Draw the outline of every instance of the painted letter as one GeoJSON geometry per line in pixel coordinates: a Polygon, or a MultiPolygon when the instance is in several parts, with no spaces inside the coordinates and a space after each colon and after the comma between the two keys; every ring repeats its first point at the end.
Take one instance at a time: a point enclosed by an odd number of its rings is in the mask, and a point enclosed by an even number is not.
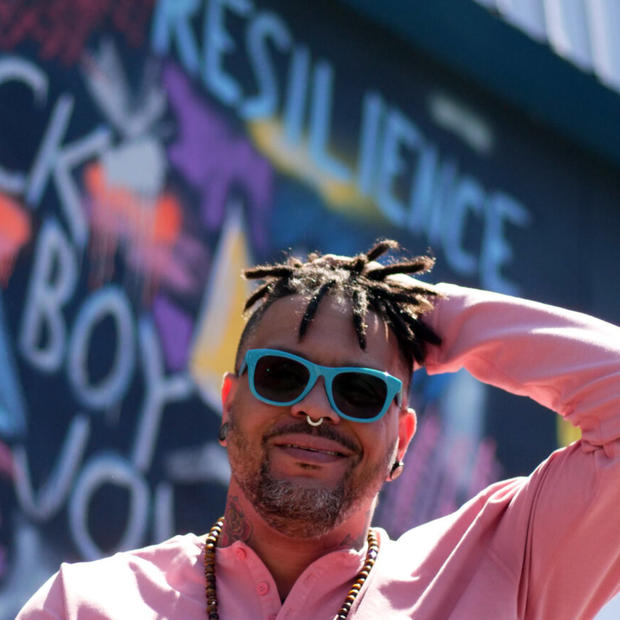
{"type": "Polygon", "coordinates": [[[45,135],[41,143],[29,180],[26,196],[26,201],[34,207],[38,206],[46,186],[55,158],[56,153],[66,132],[74,106],[74,100],[71,95],[65,94],[60,96],[54,107],[45,135]]]}
{"type": "MultiPolygon", "coordinates": [[[[29,87],[33,92],[38,103],[43,104],[47,98],[48,86],[48,79],[44,72],[39,69],[36,65],[27,60],[16,57],[9,57],[0,60],[0,85],[7,82],[16,81],[23,83],[29,87]]],[[[0,166],[0,188],[12,194],[19,194],[24,190],[26,182],[26,175],[22,172],[9,172],[0,166]]]]}
{"type": "Polygon", "coordinates": [[[377,201],[381,210],[392,223],[403,226],[406,219],[406,207],[392,192],[395,179],[403,172],[404,164],[400,147],[405,146],[412,150],[422,148],[422,137],[416,126],[396,108],[392,108],[388,113],[382,151],[379,165],[377,195],[377,201]]]}
{"type": "Polygon", "coordinates": [[[188,397],[192,389],[191,383],[186,375],[181,373],[167,377],[164,374],[162,355],[152,323],[144,319],[139,322],[139,334],[145,383],[145,396],[133,448],[132,461],[141,471],[146,471],[150,465],[158,435],[164,408],[170,402],[181,400],[188,397]]]}
{"type": "Polygon", "coordinates": [[[289,144],[298,144],[302,135],[307,94],[310,63],[310,54],[306,47],[302,46],[296,48],[291,58],[287,82],[288,83],[283,116],[284,120],[284,130],[285,138],[289,144]]]}
{"type": "Polygon", "coordinates": [[[247,119],[258,118],[268,118],[276,114],[278,94],[275,71],[268,52],[267,40],[272,39],[279,51],[285,51],[290,48],[291,40],[290,33],[282,19],[271,13],[263,13],[250,23],[247,33],[247,45],[250,63],[253,67],[259,87],[259,94],[245,101],[241,107],[240,112],[241,116],[247,119]]]}
{"type": "Polygon", "coordinates": [[[174,35],[177,45],[181,63],[186,71],[193,75],[198,75],[200,60],[198,46],[194,37],[190,21],[201,4],[200,0],[159,0],[156,5],[151,34],[151,43],[153,51],[160,56],[166,56],[170,54],[171,41],[174,35]]]}
{"type": "Polygon", "coordinates": [[[505,278],[501,273],[502,267],[513,257],[513,251],[505,236],[504,223],[507,222],[522,227],[528,226],[532,218],[526,208],[513,198],[500,192],[494,192],[488,199],[485,208],[486,215],[482,246],[481,263],[481,282],[485,287],[496,291],[514,295],[519,294],[519,287],[505,278]]]}
{"type": "Polygon", "coordinates": [[[66,328],[61,309],[73,294],[78,274],[75,255],[65,234],[54,218],[45,222],[39,235],[34,265],[26,299],[24,315],[19,335],[19,346],[24,357],[39,369],[50,373],[56,371],[61,365],[64,353],[66,334],[66,328]]]}
{"type": "Polygon", "coordinates": [[[384,113],[384,105],[381,96],[377,93],[371,92],[365,94],[363,102],[362,122],[360,140],[360,150],[358,160],[358,175],[357,182],[360,193],[364,195],[371,195],[377,168],[377,158],[378,152],[377,145],[380,135],[382,118],[384,113]]]}
{"type": "Polygon", "coordinates": [[[102,409],[110,407],[122,400],[131,378],[135,362],[135,345],[131,310],[122,289],[115,286],[109,286],[94,293],[84,304],[78,313],[69,344],[67,367],[68,377],[79,401],[88,407],[102,409]],[[115,356],[107,375],[96,384],[90,382],[88,363],[91,339],[95,326],[107,317],[111,318],[115,326],[115,338],[111,338],[115,347],[115,356]]]}
{"type": "Polygon", "coordinates": [[[53,175],[59,198],[75,243],[80,248],[85,247],[88,237],[88,227],[79,192],[71,175],[71,169],[94,155],[103,154],[110,141],[110,130],[106,128],[97,128],[87,135],[61,148],[62,141],[64,137],[73,111],[74,99],[69,95],[62,95],[57,102],[35,160],[28,183],[26,201],[35,209],[41,200],[50,176],[53,175]]]}
{"type": "Polygon", "coordinates": [[[15,474],[15,490],[21,508],[28,516],[37,521],[44,521],[50,519],[58,512],[69,493],[72,481],[82,459],[90,433],[90,421],[85,415],[77,415],[72,420],[66,438],[60,451],[60,456],[47,480],[41,487],[38,493],[38,498],[35,499],[29,472],[28,460],[25,448],[19,445],[14,448],[15,474]]]}
{"type": "Polygon", "coordinates": [[[211,0],[205,18],[204,34],[205,56],[205,82],[212,92],[225,104],[234,105],[240,100],[240,86],[230,75],[225,72],[221,64],[223,56],[235,49],[234,40],[225,29],[224,22],[224,10],[226,5],[239,15],[245,16],[254,8],[248,0],[211,0]]]}
{"type": "Polygon", "coordinates": [[[334,179],[341,182],[348,182],[351,177],[351,172],[344,163],[329,155],[327,147],[331,125],[331,111],[333,103],[333,69],[327,61],[319,61],[315,67],[313,83],[313,91],[310,115],[310,154],[319,167],[334,179]]]}
{"type": "MultiPolygon", "coordinates": [[[[485,195],[483,189],[476,180],[469,176],[463,176],[457,183],[454,189],[447,215],[444,219],[442,227],[442,233],[445,255],[449,264],[457,273],[471,275],[477,271],[478,263],[477,256],[465,250],[465,236],[467,229],[467,216],[469,211],[482,218],[483,212],[485,195]]],[[[481,219],[478,225],[482,225],[481,219]]]]}
{"type": "MultiPolygon", "coordinates": [[[[125,550],[139,546],[143,540],[148,520],[149,496],[149,489],[142,477],[131,465],[119,456],[112,454],[105,454],[91,459],[79,476],[69,504],[69,519],[71,532],[77,547],[83,557],[87,560],[94,560],[104,555],[104,551],[100,549],[88,532],[88,514],[90,501],[95,492],[103,485],[110,484],[127,488],[130,493],[131,500],[126,527],[116,547],[117,550],[125,550]]],[[[112,550],[105,550],[106,555],[112,550]]]]}
{"type": "Polygon", "coordinates": [[[155,540],[165,540],[171,537],[175,534],[174,518],[174,489],[173,485],[165,481],[159,483],[155,489],[153,505],[153,533],[155,540]]]}

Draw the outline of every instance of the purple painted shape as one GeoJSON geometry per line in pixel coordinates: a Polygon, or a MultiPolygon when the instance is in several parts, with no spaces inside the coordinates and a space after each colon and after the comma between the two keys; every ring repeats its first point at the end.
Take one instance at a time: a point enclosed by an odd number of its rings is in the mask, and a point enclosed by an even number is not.
{"type": "Polygon", "coordinates": [[[438,417],[431,413],[422,420],[416,437],[414,437],[415,449],[407,460],[405,469],[409,474],[409,479],[399,480],[395,483],[402,487],[396,495],[396,499],[401,501],[395,513],[402,516],[399,525],[399,534],[407,530],[414,524],[419,524],[416,520],[416,513],[427,500],[429,493],[429,487],[427,483],[436,465],[433,455],[441,434],[441,429],[438,417]]]}
{"type": "Polygon", "coordinates": [[[178,124],[178,133],[176,139],[168,148],[169,160],[201,194],[201,215],[209,231],[216,231],[220,229],[224,220],[226,203],[231,189],[238,187],[248,197],[248,209],[252,241],[263,250],[267,244],[266,217],[272,205],[273,171],[267,160],[257,153],[244,136],[236,135],[217,112],[195,88],[181,70],[171,62],[163,70],[163,83],[178,124]]]}
{"type": "Polygon", "coordinates": [[[167,368],[172,371],[179,371],[186,367],[194,324],[191,316],[186,313],[165,295],[160,294],[155,297],[152,309],[154,321],[159,334],[163,353],[167,368]]]}
{"type": "Polygon", "coordinates": [[[488,484],[501,478],[503,472],[501,466],[495,457],[496,451],[496,445],[494,439],[490,438],[484,438],[481,442],[477,452],[472,474],[468,490],[467,496],[472,497],[485,488],[488,484]]]}
{"type": "Polygon", "coordinates": [[[446,464],[440,456],[445,447],[439,414],[433,406],[427,410],[405,459],[406,465],[403,473],[399,479],[385,487],[375,519],[377,523],[390,532],[393,537],[397,537],[412,527],[453,512],[463,499],[468,499],[487,486],[499,479],[501,470],[495,458],[495,446],[493,440],[483,440],[476,446],[472,446],[468,437],[452,445],[451,459],[446,464]],[[477,453],[468,480],[463,480],[463,468],[467,467],[473,450],[477,453]]]}

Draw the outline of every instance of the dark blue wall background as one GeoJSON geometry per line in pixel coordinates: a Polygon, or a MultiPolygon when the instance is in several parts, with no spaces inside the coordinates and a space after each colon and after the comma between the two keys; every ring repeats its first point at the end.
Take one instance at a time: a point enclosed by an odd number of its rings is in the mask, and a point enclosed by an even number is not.
{"type": "MultiPolygon", "coordinates": [[[[0,616],[8,618],[61,561],[96,557],[119,548],[146,544],[180,531],[204,531],[222,510],[228,473],[224,452],[217,446],[219,375],[229,366],[239,327],[238,308],[247,290],[236,274],[247,264],[316,249],[339,253],[360,252],[381,236],[396,237],[412,254],[431,250],[438,259],[432,278],[519,294],[620,321],[616,267],[620,260],[616,167],[448,67],[342,4],[236,0],[70,3],[58,1],[0,4],[2,11],[0,75],[0,616]]],[[[467,374],[448,377],[416,377],[413,394],[423,420],[404,477],[384,495],[375,520],[395,532],[451,509],[497,477],[527,473],[562,440],[554,418],[535,405],[476,384],[467,374]]]]}

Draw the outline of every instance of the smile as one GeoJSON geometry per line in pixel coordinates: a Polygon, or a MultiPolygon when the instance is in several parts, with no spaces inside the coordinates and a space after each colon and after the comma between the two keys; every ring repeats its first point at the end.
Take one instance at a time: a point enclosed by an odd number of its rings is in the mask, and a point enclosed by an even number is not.
{"type": "Polygon", "coordinates": [[[355,455],[354,451],[339,441],[325,437],[313,434],[295,432],[280,435],[274,439],[273,443],[275,447],[291,451],[301,451],[313,454],[321,454],[332,457],[349,457],[355,455]]]}
{"type": "Polygon", "coordinates": [[[301,445],[291,444],[280,444],[279,447],[296,449],[319,453],[334,456],[344,457],[348,455],[341,452],[329,450],[319,449],[301,445]]]}

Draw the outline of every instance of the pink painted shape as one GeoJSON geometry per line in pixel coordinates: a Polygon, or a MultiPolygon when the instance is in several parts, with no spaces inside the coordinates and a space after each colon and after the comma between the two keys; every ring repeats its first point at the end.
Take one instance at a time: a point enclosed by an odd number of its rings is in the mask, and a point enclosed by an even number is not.
{"type": "Polygon", "coordinates": [[[92,232],[90,251],[95,273],[93,284],[111,278],[115,254],[119,250],[133,271],[144,276],[150,289],[156,292],[160,286],[184,295],[195,293],[200,290],[206,278],[208,263],[208,252],[199,240],[183,229],[185,218],[182,205],[175,196],[167,192],[150,201],[143,200],[128,189],[109,185],[105,176],[103,166],[95,161],[85,170],[84,177],[88,197],[84,202],[89,211],[92,232]]]}
{"type": "Polygon", "coordinates": [[[29,3],[12,0],[0,0],[0,49],[12,50],[24,41],[34,41],[38,46],[38,55],[45,60],[58,59],[67,66],[75,64],[87,49],[87,44],[94,33],[108,22],[108,28],[123,36],[130,45],[137,47],[143,45],[146,38],[155,0],[47,0],[29,3]]]}

